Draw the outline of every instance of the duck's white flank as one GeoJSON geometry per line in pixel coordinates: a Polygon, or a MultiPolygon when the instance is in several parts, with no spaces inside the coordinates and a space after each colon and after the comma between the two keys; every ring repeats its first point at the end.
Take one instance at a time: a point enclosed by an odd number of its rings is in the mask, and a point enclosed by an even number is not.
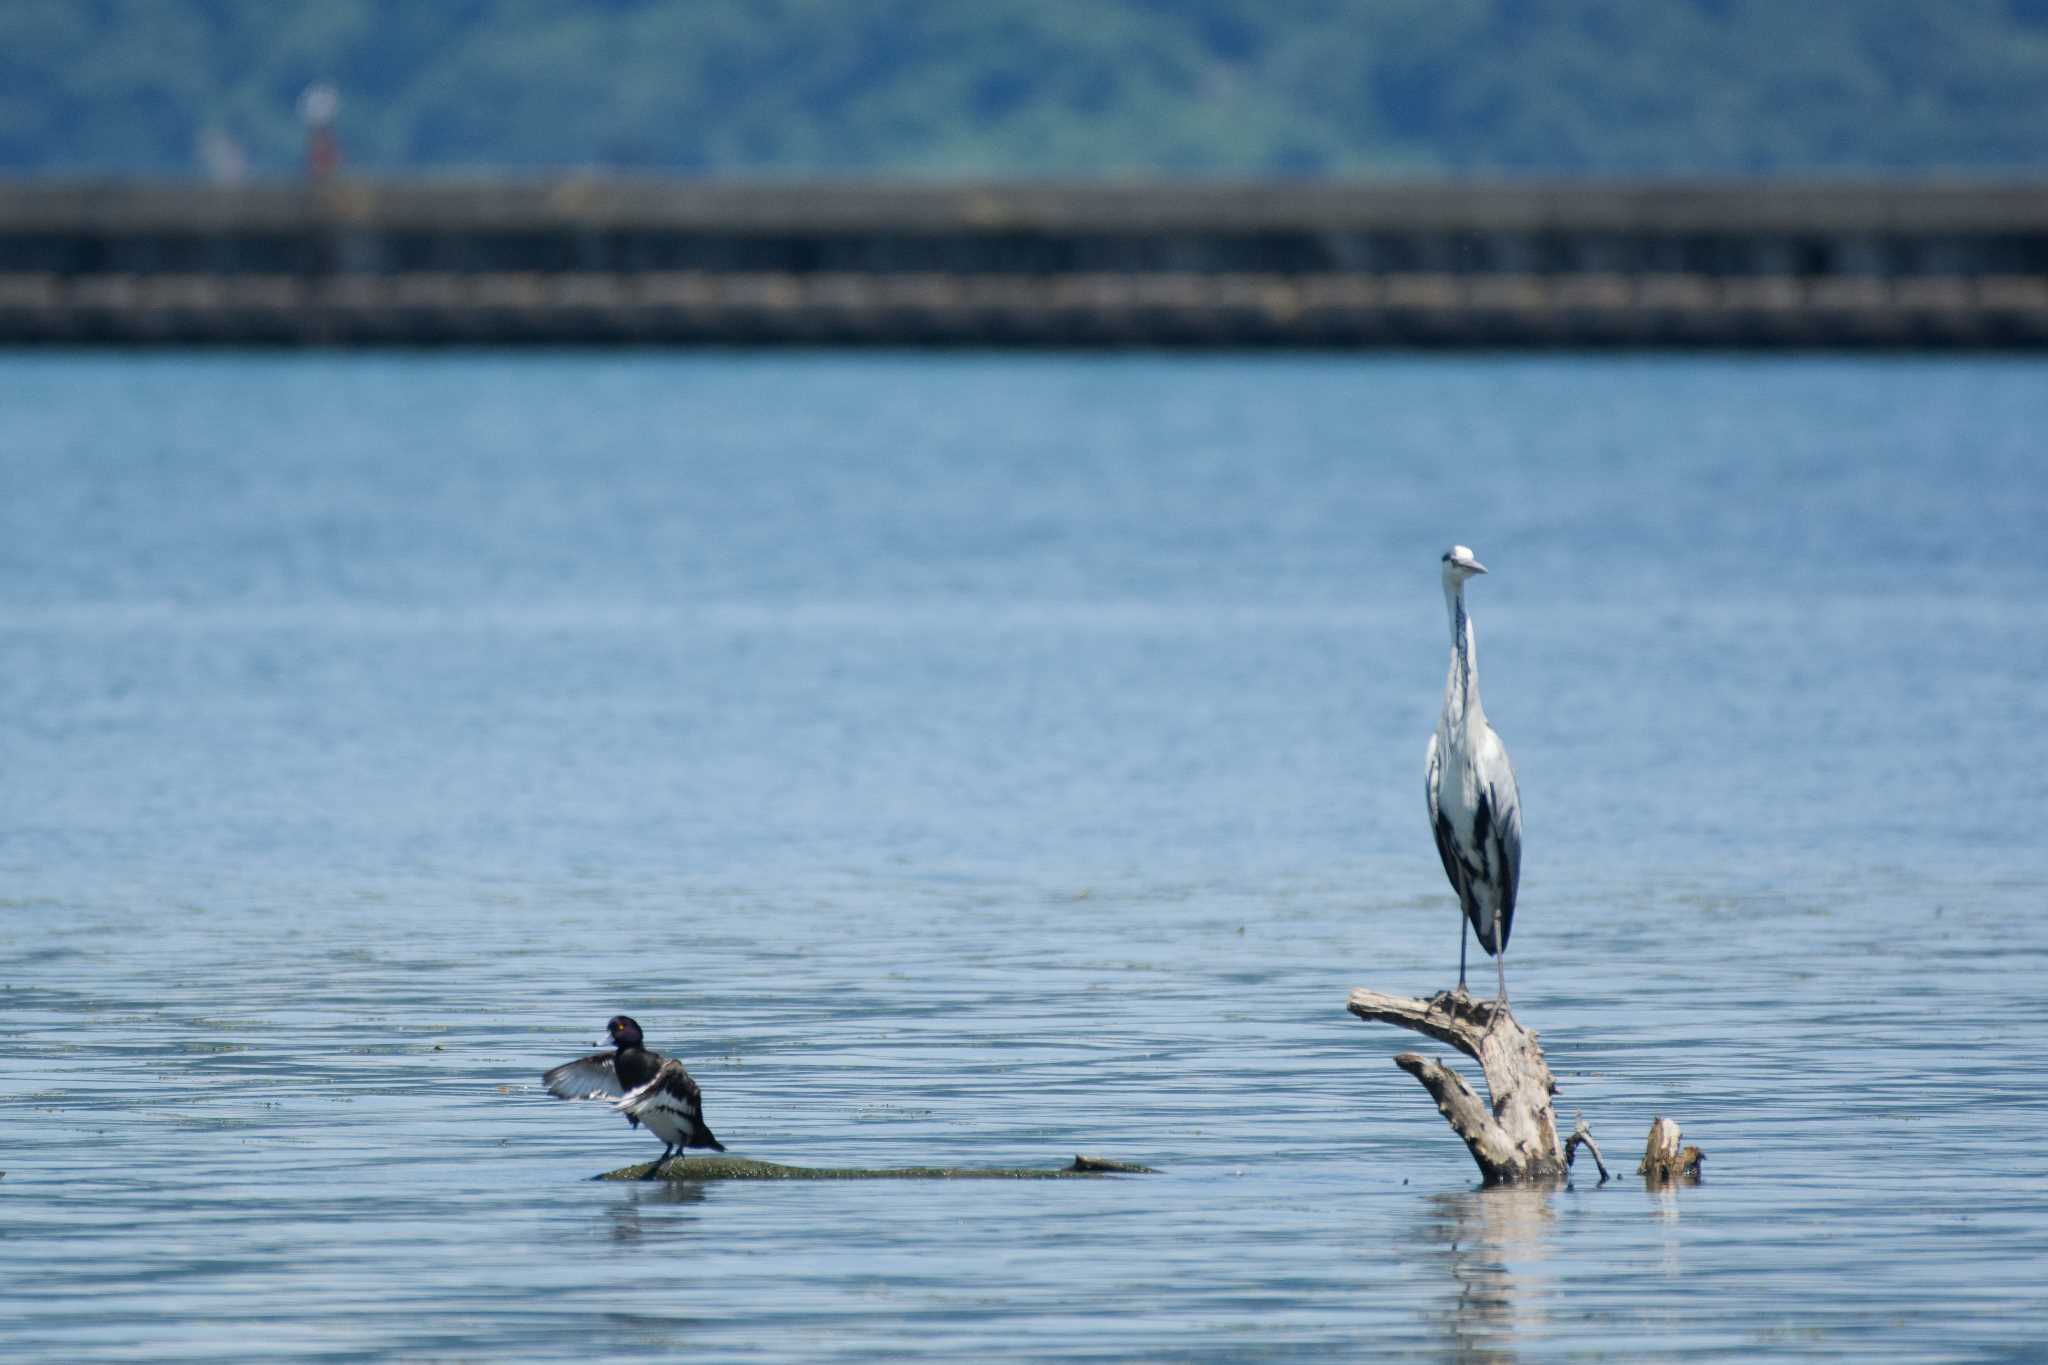
{"type": "Polygon", "coordinates": [[[653,1079],[612,1102],[616,1109],[646,1126],[652,1134],[673,1150],[699,1145],[724,1150],[703,1120],[700,1089],[679,1062],[671,1059],[665,1061],[653,1079]]]}

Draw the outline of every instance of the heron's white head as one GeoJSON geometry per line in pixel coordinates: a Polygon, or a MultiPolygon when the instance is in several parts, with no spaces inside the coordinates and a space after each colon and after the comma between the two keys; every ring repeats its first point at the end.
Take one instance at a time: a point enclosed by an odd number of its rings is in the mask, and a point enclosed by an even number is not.
{"type": "Polygon", "coordinates": [[[1446,589],[1455,589],[1471,576],[1488,573],[1487,569],[1478,561],[1469,547],[1462,545],[1453,545],[1442,556],[1442,574],[1446,589]]]}

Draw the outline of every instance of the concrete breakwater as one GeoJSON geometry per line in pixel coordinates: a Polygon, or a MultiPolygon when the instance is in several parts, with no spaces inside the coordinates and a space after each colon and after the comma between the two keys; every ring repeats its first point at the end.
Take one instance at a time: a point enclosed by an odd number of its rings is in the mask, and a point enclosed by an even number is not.
{"type": "Polygon", "coordinates": [[[0,187],[0,342],[95,344],[773,344],[1135,346],[2048,346],[2048,186],[1975,184],[942,185],[744,184],[575,178],[553,182],[334,183],[320,186],[14,185],[0,187]]]}

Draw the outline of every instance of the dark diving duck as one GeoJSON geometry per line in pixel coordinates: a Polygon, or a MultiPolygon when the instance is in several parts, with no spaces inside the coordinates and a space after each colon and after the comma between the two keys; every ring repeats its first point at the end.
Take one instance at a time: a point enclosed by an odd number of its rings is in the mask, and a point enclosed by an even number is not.
{"type": "Polygon", "coordinates": [[[692,1147],[726,1150],[704,1121],[700,1088],[678,1061],[646,1048],[640,1025],[629,1016],[619,1015],[608,1021],[607,1032],[616,1050],[589,1055],[547,1070],[541,1078],[549,1093],[561,1099],[606,1100],[635,1127],[645,1123],[651,1133],[665,1144],[664,1154],[651,1165],[645,1178],[658,1177],[671,1155],[692,1147]]]}

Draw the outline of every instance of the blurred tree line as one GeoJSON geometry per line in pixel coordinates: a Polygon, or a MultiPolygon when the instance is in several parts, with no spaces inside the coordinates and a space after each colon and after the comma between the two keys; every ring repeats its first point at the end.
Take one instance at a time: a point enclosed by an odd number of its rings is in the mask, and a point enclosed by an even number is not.
{"type": "Polygon", "coordinates": [[[1297,175],[1764,173],[2043,169],[2048,155],[2048,0],[579,0],[7,0],[0,4],[0,174],[95,175],[295,172],[304,153],[295,102],[310,81],[333,80],[343,95],[339,132],[350,169],[385,173],[602,168],[706,174],[884,174],[909,176],[1290,174],[1297,175]]]}

